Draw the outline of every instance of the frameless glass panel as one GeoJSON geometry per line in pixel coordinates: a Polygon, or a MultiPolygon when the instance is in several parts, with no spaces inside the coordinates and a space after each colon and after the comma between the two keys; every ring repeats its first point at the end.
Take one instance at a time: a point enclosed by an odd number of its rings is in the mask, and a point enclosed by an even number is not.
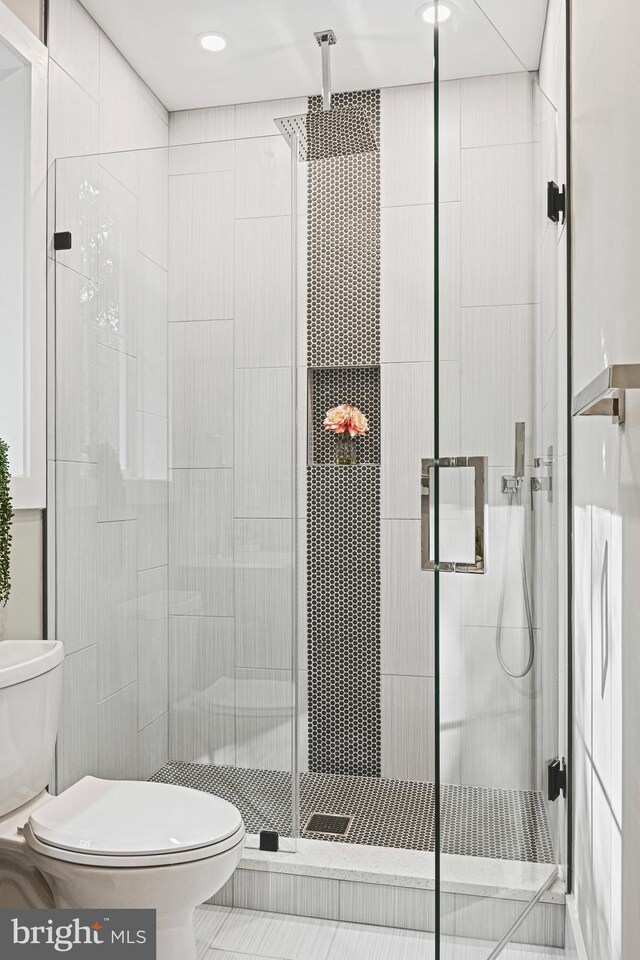
{"type": "Polygon", "coordinates": [[[57,637],[65,644],[67,686],[58,751],[58,790],[86,774],[182,784],[225,797],[239,807],[253,846],[261,829],[292,837],[295,756],[293,626],[295,553],[293,445],[290,417],[294,384],[294,347],[291,330],[291,191],[289,150],[276,132],[273,136],[58,160],[55,173],[55,230],[71,233],[71,244],[55,252],[55,428],[57,637]]]}
{"type": "Polygon", "coordinates": [[[477,957],[496,957],[510,940],[552,945],[562,944],[561,891],[556,879],[561,849],[561,807],[547,801],[547,763],[560,752],[558,670],[564,624],[558,617],[560,538],[553,488],[564,452],[558,448],[557,432],[566,396],[558,343],[565,333],[557,323],[558,226],[547,221],[547,180],[556,179],[549,167],[556,155],[556,110],[474,0],[465,0],[437,27],[437,201],[435,233],[438,252],[435,345],[439,374],[434,396],[437,474],[430,486],[434,570],[435,590],[438,835],[438,948],[455,956],[457,936],[479,940],[477,957]],[[484,490],[476,483],[473,496],[483,509],[471,511],[456,466],[472,456],[486,462],[484,490]],[[450,537],[452,529],[474,545],[476,564],[452,563],[450,537]]]}
{"type": "Polygon", "coordinates": [[[0,172],[0,202],[3,212],[0,233],[0,335],[3,344],[0,359],[0,435],[9,448],[10,473],[16,478],[28,474],[28,447],[25,441],[30,430],[26,374],[29,364],[29,352],[27,298],[25,293],[28,274],[26,267],[27,246],[29,238],[27,224],[30,211],[29,189],[31,69],[11,48],[0,41],[0,172]]]}

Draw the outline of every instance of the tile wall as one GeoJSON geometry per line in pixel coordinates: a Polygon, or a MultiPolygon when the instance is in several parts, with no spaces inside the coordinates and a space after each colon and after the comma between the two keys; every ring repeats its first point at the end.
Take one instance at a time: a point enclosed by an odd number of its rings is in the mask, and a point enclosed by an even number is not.
{"type": "MultiPolygon", "coordinates": [[[[536,184],[539,144],[534,83],[526,73],[442,83],[441,88],[440,326],[441,374],[441,455],[481,455],[489,458],[487,574],[483,576],[441,575],[442,774],[445,781],[509,788],[536,789],[538,755],[530,747],[535,726],[538,665],[524,680],[511,680],[500,670],[494,649],[504,583],[503,640],[506,659],[514,670],[528,658],[528,632],[521,578],[519,537],[528,521],[526,496],[510,509],[500,490],[500,475],[513,473],[515,421],[526,421],[528,474],[537,441],[535,373],[538,287],[536,184]]],[[[420,457],[432,455],[433,363],[433,281],[432,88],[427,85],[382,91],[382,623],[383,775],[421,779],[433,777],[433,576],[420,571],[420,457]]],[[[454,500],[443,506],[443,525],[448,512],[462,514],[454,500]]]]}
{"type": "Polygon", "coordinates": [[[306,99],[297,101],[246,105],[173,113],[170,120],[171,154],[169,173],[169,356],[170,371],[169,620],[169,755],[171,759],[291,770],[293,734],[292,631],[292,541],[294,517],[292,471],[292,420],[291,247],[291,182],[289,149],[272,122],[274,117],[306,110],[306,99]]]}

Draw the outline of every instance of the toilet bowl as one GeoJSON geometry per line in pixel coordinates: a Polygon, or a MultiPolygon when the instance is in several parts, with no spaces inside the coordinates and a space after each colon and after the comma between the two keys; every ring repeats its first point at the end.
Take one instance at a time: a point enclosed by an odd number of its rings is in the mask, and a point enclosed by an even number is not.
{"type": "Polygon", "coordinates": [[[33,769],[48,770],[41,755],[45,743],[53,751],[50,723],[57,723],[62,653],[60,644],[34,644],[0,642],[0,767],[8,772],[0,777],[0,907],[121,908],[152,908],[156,910],[158,960],[196,960],[193,926],[194,909],[218,891],[232,875],[243,853],[245,830],[239,811],[222,798],[181,786],[149,782],[112,781],[86,776],[54,798],[46,792],[42,773],[34,778],[33,769]],[[30,724],[20,724],[17,719],[28,716],[30,724]]]}

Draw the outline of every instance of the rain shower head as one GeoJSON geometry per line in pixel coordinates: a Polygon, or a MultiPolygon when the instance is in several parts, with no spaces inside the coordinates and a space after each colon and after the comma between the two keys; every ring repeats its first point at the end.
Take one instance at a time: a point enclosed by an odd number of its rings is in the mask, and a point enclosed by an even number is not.
{"type": "Polygon", "coordinates": [[[330,29],[314,34],[322,52],[322,109],[295,116],[276,119],[275,123],[292,150],[297,149],[297,159],[302,162],[373,152],[378,146],[369,118],[362,108],[332,108],[330,60],[330,47],[337,43],[336,34],[330,29]]]}

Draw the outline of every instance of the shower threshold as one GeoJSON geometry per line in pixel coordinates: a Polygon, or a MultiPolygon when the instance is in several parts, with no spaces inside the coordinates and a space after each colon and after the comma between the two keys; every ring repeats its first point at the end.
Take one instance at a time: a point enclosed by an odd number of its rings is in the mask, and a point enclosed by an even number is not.
{"type": "MultiPolygon", "coordinates": [[[[301,830],[303,839],[432,852],[434,848],[435,791],[433,783],[360,776],[317,773],[300,773],[301,823],[304,829],[312,816],[320,811],[333,816],[350,818],[348,833],[344,835],[301,830]]],[[[554,864],[554,856],[542,793],[533,791],[496,789],[459,785],[443,785],[441,807],[442,853],[446,855],[507,860],[532,864],[554,864]]],[[[182,785],[220,796],[235,804],[241,812],[248,833],[257,834],[262,830],[275,830],[283,837],[291,836],[291,774],[283,771],[181,762],[164,764],[150,779],[154,781],[182,785]]]]}

